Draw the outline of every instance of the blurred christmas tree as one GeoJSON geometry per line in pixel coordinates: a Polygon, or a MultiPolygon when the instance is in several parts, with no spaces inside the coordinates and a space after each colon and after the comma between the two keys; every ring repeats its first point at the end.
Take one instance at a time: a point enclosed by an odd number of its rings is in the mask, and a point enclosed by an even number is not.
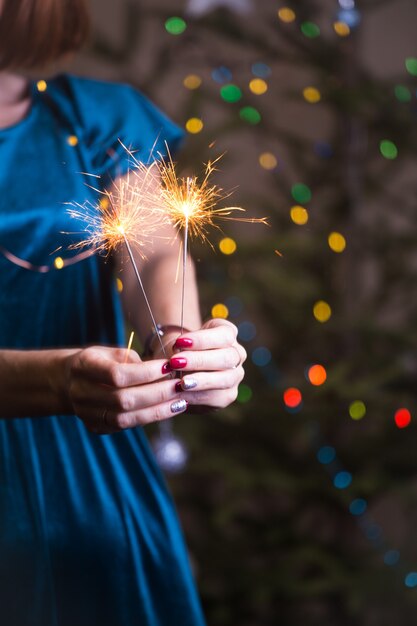
{"type": "Polygon", "coordinates": [[[125,3],[125,30],[119,42],[98,35],[89,62],[112,61],[114,75],[136,83],[188,130],[189,140],[179,160],[184,172],[195,172],[200,163],[226,150],[217,181],[226,188],[239,184],[233,201],[270,218],[271,229],[245,225],[212,235],[217,252],[195,246],[203,293],[204,314],[227,315],[236,325],[249,354],[247,375],[236,406],[208,417],[185,415],[176,421],[176,430],[191,452],[186,470],[169,478],[188,539],[209,624],[220,626],[374,625],[414,624],[417,596],[417,550],[413,534],[417,511],[415,488],[417,431],[411,414],[416,411],[417,341],[417,301],[413,293],[417,273],[416,180],[415,176],[417,59],[412,52],[404,56],[402,73],[395,77],[370,67],[365,44],[379,24],[379,50],[394,50],[405,34],[398,25],[415,24],[417,7],[410,1],[299,0],[286,7],[267,2],[199,0],[182,4],[158,2],[125,3]],[[401,16],[390,25],[389,15],[401,16]]]}

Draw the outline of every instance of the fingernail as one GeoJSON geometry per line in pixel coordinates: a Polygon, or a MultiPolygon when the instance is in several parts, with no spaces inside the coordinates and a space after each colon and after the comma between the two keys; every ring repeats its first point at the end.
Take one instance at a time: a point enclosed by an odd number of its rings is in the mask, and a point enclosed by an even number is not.
{"type": "Polygon", "coordinates": [[[164,363],[162,367],[162,374],[166,374],[172,372],[172,368],[169,361],[165,363],[164,363]]]}
{"type": "Polygon", "coordinates": [[[187,363],[187,359],[183,357],[172,357],[169,362],[170,367],[175,370],[180,369],[186,367],[187,363]]]}
{"type": "Polygon", "coordinates": [[[185,411],[187,408],[188,404],[186,400],[181,399],[172,403],[170,407],[172,413],[177,413],[185,411]]]}
{"type": "Polygon", "coordinates": [[[197,381],[194,379],[188,377],[178,381],[175,385],[175,390],[178,392],[194,389],[197,385],[197,381]]]}
{"type": "Polygon", "coordinates": [[[197,382],[195,379],[188,377],[184,377],[181,382],[182,389],[185,390],[189,390],[194,388],[197,386],[197,382]]]}
{"type": "Polygon", "coordinates": [[[174,347],[179,348],[189,348],[193,346],[193,340],[189,338],[183,337],[181,337],[176,340],[174,347]]]}

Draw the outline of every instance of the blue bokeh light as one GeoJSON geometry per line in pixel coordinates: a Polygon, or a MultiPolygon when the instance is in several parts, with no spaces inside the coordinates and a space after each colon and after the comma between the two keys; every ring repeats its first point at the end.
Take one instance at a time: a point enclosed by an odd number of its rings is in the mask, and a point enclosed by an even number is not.
{"type": "Polygon", "coordinates": [[[251,357],[253,363],[259,367],[263,367],[269,364],[272,358],[271,353],[269,349],[263,346],[259,346],[253,350],[251,357]]]}
{"type": "Polygon", "coordinates": [[[272,72],[271,68],[265,63],[261,62],[257,62],[253,64],[252,65],[252,73],[256,76],[262,78],[266,78],[270,76],[272,72]]]}
{"type": "Polygon", "coordinates": [[[398,564],[400,558],[400,554],[398,550],[393,550],[393,549],[385,552],[384,557],[384,563],[389,566],[393,566],[398,564]]]}
{"type": "Polygon", "coordinates": [[[245,321],[238,325],[238,332],[239,338],[243,341],[251,341],[256,335],[256,327],[251,321],[245,321]]]}
{"type": "Polygon", "coordinates": [[[367,508],[367,501],[361,498],[356,498],[358,499],[353,500],[349,506],[349,510],[352,515],[359,516],[364,514],[367,508]]]}
{"type": "Polygon", "coordinates": [[[334,476],[333,483],[336,488],[341,489],[345,489],[349,487],[351,485],[352,481],[352,476],[349,472],[345,471],[340,471],[334,476]]]}
{"type": "Polygon", "coordinates": [[[334,448],[330,446],[323,446],[318,450],[317,457],[319,462],[324,465],[327,465],[331,463],[335,460],[336,456],[336,452],[334,448]]]}
{"type": "Polygon", "coordinates": [[[221,84],[230,82],[232,79],[232,73],[230,69],[224,66],[219,66],[221,67],[218,67],[213,70],[211,75],[213,80],[218,83],[221,84]]]}

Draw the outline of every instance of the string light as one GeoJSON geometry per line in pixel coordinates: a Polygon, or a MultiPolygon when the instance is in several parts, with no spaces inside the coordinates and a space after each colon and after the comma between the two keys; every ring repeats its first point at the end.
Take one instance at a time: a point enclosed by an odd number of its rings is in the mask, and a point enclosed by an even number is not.
{"type": "Polygon", "coordinates": [[[213,306],[211,310],[211,316],[214,318],[218,318],[227,319],[229,315],[229,312],[227,306],[222,303],[218,303],[213,306]]]}
{"type": "Polygon", "coordinates": [[[316,320],[322,323],[326,322],[331,318],[332,312],[330,305],[322,300],[315,303],[313,309],[313,314],[316,320]]]}
{"type": "Polygon", "coordinates": [[[185,125],[186,130],[191,134],[197,134],[201,132],[204,126],[203,121],[199,118],[194,117],[189,119],[188,119],[185,125]]]}
{"type": "Polygon", "coordinates": [[[268,85],[265,80],[264,80],[260,78],[255,78],[250,81],[249,86],[250,91],[256,95],[261,95],[265,93],[268,89],[268,85]]]}
{"type": "Polygon", "coordinates": [[[185,78],[184,77],[183,84],[187,89],[192,90],[198,89],[201,85],[202,83],[202,79],[197,75],[193,74],[189,74],[185,78]]]}
{"type": "Polygon", "coordinates": [[[222,253],[226,255],[230,255],[234,253],[237,249],[237,245],[234,239],[227,237],[222,239],[219,243],[219,248],[222,253]]]}
{"type": "Polygon", "coordinates": [[[296,15],[294,11],[288,7],[283,7],[278,10],[278,16],[281,21],[285,23],[289,23],[293,22],[296,18],[296,15]]]}

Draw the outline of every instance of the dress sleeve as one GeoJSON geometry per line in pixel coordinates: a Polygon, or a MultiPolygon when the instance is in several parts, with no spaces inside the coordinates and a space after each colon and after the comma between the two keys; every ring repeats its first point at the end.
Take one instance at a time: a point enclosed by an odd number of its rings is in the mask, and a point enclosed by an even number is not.
{"type": "Polygon", "coordinates": [[[166,155],[168,146],[171,153],[174,153],[181,143],[184,133],[146,97],[139,91],[127,85],[80,79],[73,79],[73,89],[74,101],[78,109],[78,118],[82,121],[84,140],[89,151],[91,166],[91,173],[100,176],[105,184],[124,174],[133,167],[132,158],[123,146],[133,152],[135,159],[145,163],[157,158],[159,154],[166,155]]]}

